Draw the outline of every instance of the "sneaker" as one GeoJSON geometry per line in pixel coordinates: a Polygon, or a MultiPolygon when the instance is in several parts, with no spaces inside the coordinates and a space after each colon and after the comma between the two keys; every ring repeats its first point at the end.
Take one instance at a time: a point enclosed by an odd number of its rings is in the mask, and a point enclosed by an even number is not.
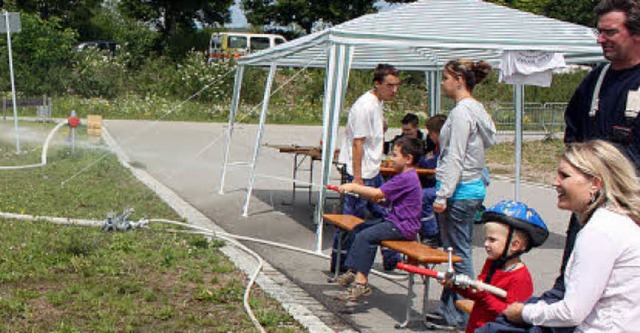
{"type": "Polygon", "coordinates": [[[372,291],[368,285],[368,284],[355,283],[351,285],[343,295],[339,296],[340,300],[351,302],[357,302],[360,297],[372,295],[372,291]]]}
{"type": "Polygon", "coordinates": [[[437,312],[433,311],[435,312],[430,312],[426,314],[425,315],[426,319],[429,320],[443,320],[443,316],[438,312],[437,312]]]}
{"type": "Polygon", "coordinates": [[[440,238],[438,234],[434,235],[436,236],[426,237],[425,237],[421,239],[421,243],[437,249],[437,248],[441,247],[441,242],[440,238]]]}
{"type": "Polygon", "coordinates": [[[458,331],[459,328],[455,325],[448,324],[441,316],[439,320],[435,318],[429,319],[427,315],[427,319],[425,321],[425,325],[428,330],[433,330],[454,331],[458,331]]]}
{"type": "Polygon", "coordinates": [[[356,274],[352,271],[350,270],[340,275],[337,279],[337,283],[342,286],[347,287],[351,285],[355,280],[356,274]]]}

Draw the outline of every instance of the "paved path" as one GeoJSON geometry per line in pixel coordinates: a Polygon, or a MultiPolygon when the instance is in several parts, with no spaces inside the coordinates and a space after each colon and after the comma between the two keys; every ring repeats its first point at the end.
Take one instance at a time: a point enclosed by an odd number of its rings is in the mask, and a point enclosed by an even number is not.
{"type": "MultiPolygon", "coordinates": [[[[258,237],[311,250],[315,249],[315,227],[311,219],[312,213],[305,191],[299,191],[294,205],[283,205],[282,201],[291,201],[291,181],[292,155],[282,154],[273,149],[263,148],[260,154],[254,193],[248,217],[240,217],[248,180],[248,168],[236,167],[229,171],[223,195],[218,194],[223,154],[224,136],[224,124],[214,124],[179,122],[159,122],[110,120],[105,123],[108,130],[130,158],[134,165],[146,171],[228,232],[253,237],[258,237]]],[[[313,311],[332,328],[338,331],[352,329],[364,332],[394,332],[394,324],[404,318],[404,283],[392,282],[375,276],[370,279],[375,291],[366,304],[355,308],[347,308],[335,299],[341,288],[326,282],[329,263],[324,259],[262,245],[248,244],[277,269],[321,303],[328,312],[312,304],[313,311]]],[[[536,293],[540,293],[551,286],[559,265],[568,214],[555,208],[556,192],[547,187],[524,185],[521,191],[521,199],[537,209],[550,227],[553,233],[543,248],[534,250],[524,258],[533,274],[536,293]]],[[[321,136],[321,128],[314,126],[291,126],[267,125],[262,143],[310,145],[317,144],[321,136]]],[[[257,129],[256,125],[242,125],[234,131],[231,161],[250,161],[257,129]]],[[[494,179],[485,204],[490,205],[503,198],[513,198],[513,185],[507,180],[494,179]]],[[[479,227],[475,236],[474,261],[478,270],[484,259],[479,227]]],[[[329,253],[333,231],[329,227],[324,236],[324,252],[329,253]]],[[[436,283],[431,283],[430,306],[434,306],[440,290],[436,283]]],[[[409,330],[423,331],[423,327],[417,322],[409,330]]],[[[423,305],[416,299],[415,312],[423,305]]],[[[335,184],[339,182],[337,172],[333,176],[335,184]]],[[[422,292],[423,285],[418,282],[417,291],[422,292]]],[[[327,208],[332,209],[334,205],[330,201],[327,208]]],[[[320,178],[317,171],[314,182],[320,178]]],[[[320,170],[318,163],[315,170],[320,170]]]]}

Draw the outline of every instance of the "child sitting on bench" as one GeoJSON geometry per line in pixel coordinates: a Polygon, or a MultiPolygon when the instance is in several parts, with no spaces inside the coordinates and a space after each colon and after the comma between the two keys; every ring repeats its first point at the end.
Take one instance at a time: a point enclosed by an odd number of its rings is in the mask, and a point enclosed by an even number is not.
{"type": "Polygon", "coordinates": [[[503,299],[485,291],[452,287],[459,295],[475,301],[470,316],[465,333],[473,332],[487,322],[492,322],[510,304],[517,301],[522,302],[531,296],[533,292],[533,285],[530,273],[520,258],[523,253],[528,252],[531,248],[542,245],[549,235],[548,229],[537,212],[523,203],[510,200],[503,200],[483,213],[482,218],[484,225],[485,239],[484,246],[487,253],[487,258],[478,279],[484,282],[500,288],[507,292],[507,298],[503,299]]]}
{"type": "Polygon", "coordinates": [[[398,173],[379,188],[370,187],[352,183],[345,184],[340,187],[340,192],[356,194],[369,200],[387,206],[387,211],[383,218],[371,219],[360,224],[351,231],[355,235],[346,260],[347,272],[338,277],[338,284],[349,287],[347,293],[341,299],[355,302],[360,296],[367,296],[371,294],[371,290],[368,284],[368,275],[373,264],[378,246],[385,240],[415,240],[418,233],[421,228],[420,217],[422,202],[422,192],[418,175],[413,165],[419,160],[422,154],[422,147],[420,139],[404,137],[395,142],[391,158],[392,166],[398,173]]]}

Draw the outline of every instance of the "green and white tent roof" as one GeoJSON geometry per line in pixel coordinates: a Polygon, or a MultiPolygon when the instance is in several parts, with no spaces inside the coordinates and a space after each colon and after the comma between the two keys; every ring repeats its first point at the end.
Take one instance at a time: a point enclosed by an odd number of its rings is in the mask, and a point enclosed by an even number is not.
{"type": "Polygon", "coordinates": [[[469,58],[476,60],[485,60],[497,65],[503,50],[532,50],[564,53],[566,63],[590,63],[603,61],[601,49],[591,28],[557,20],[477,0],[419,0],[391,11],[363,16],[328,29],[240,58],[239,65],[264,66],[274,62],[280,67],[325,67],[327,63],[327,46],[331,44],[342,44],[355,46],[351,67],[357,69],[373,68],[377,63],[390,63],[403,70],[430,70],[439,68],[450,59],[469,58]]]}

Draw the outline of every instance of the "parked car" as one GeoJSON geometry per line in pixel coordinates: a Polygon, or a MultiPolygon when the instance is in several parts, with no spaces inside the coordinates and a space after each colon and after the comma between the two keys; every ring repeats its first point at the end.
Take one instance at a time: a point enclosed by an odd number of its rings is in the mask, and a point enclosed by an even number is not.
{"type": "Polygon", "coordinates": [[[81,51],[89,49],[94,49],[103,53],[111,56],[115,56],[120,47],[120,46],[117,42],[109,41],[86,41],[88,42],[83,42],[77,45],[77,51],[81,51]]]}
{"type": "Polygon", "coordinates": [[[212,34],[209,47],[208,56],[208,61],[210,62],[239,57],[249,53],[269,48],[286,42],[285,38],[276,34],[261,34],[238,32],[219,32],[212,34]]]}

